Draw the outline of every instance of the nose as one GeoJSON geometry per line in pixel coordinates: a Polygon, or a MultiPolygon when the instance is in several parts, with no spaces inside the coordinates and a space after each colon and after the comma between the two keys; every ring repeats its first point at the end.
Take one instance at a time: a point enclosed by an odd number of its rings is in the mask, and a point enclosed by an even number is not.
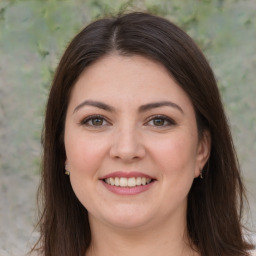
{"type": "Polygon", "coordinates": [[[129,128],[125,127],[127,128],[117,130],[115,133],[113,137],[112,144],[110,151],[110,156],[113,158],[121,160],[125,162],[130,162],[141,159],[145,156],[146,152],[143,142],[142,137],[136,129],[137,128],[129,128]]]}

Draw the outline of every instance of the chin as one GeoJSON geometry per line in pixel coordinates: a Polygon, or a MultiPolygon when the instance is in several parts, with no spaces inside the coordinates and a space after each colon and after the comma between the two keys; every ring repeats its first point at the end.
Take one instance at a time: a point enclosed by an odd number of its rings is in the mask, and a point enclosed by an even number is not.
{"type": "Polygon", "coordinates": [[[134,229],[145,226],[148,222],[149,223],[152,218],[149,213],[149,211],[144,210],[132,207],[132,209],[128,207],[119,207],[119,209],[115,209],[110,211],[109,212],[105,211],[102,216],[98,217],[100,221],[100,218],[104,222],[109,226],[111,226],[122,229],[134,229]]]}
{"type": "Polygon", "coordinates": [[[117,217],[116,219],[108,221],[109,225],[110,225],[117,228],[125,230],[129,230],[138,229],[145,226],[148,222],[149,221],[145,218],[140,219],[136,217],[134,219],[134,216],[124,216],[120,217],[117,217]]]}

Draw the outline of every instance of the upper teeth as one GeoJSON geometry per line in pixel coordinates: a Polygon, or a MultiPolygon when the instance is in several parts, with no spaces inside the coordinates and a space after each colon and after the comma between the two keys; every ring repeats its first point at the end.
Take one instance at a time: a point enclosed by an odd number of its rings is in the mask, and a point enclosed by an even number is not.
{"type": "Polygon", "coordinates": [[[113,177],[105,179],[104,180],[105,182],[110,185],[124,187],[134,187],[136,186],[149,184],[151,181],[151,179],[150,178],[142,177],[134,177],[128,178],[124,177],[118,178],[120,177],[113,177]]]}

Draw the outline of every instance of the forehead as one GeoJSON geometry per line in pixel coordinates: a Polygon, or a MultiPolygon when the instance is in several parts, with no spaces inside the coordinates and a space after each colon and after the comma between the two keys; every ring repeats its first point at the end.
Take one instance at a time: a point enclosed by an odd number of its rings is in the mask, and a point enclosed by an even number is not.
{"type": "Polygon", "coordinates": [[[182,105],[193,109],[191,101],[184,90],[178,85],[164,66],[160,63],[142,56],[135,55],[129,56],[124,56],[116,54],[106,55],[85,69],[75,84],[72,91],[71,98],[71,105],[74,101],[77,105],[81,101],[88,99],[107,101],[107,103],[118,104],[144,104],[148,102],[172,100],[182,105]]]}

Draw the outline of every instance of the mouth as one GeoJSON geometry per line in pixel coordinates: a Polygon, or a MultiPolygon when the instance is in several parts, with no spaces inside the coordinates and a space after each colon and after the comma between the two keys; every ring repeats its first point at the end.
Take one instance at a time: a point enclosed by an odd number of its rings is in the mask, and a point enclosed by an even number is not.
{"type": "Polygon", "coordinates": [[[110,191],[118,195],[136,195],[144,192],[150,189],[153,185],[157,179],[144,173],[138,172],[129,172],[119,171],[117,172],[112,172],[105,176],[100,179],[104,186],[110,191]]]}
{"type": "Polygon", "coordinates": [[[146,177],[128,177],[130,178],[124,177],[109,177],[102,180],[109,185],[119,187],[130,187],[145,186],[155,181],[156,180],[146,177]]]}

